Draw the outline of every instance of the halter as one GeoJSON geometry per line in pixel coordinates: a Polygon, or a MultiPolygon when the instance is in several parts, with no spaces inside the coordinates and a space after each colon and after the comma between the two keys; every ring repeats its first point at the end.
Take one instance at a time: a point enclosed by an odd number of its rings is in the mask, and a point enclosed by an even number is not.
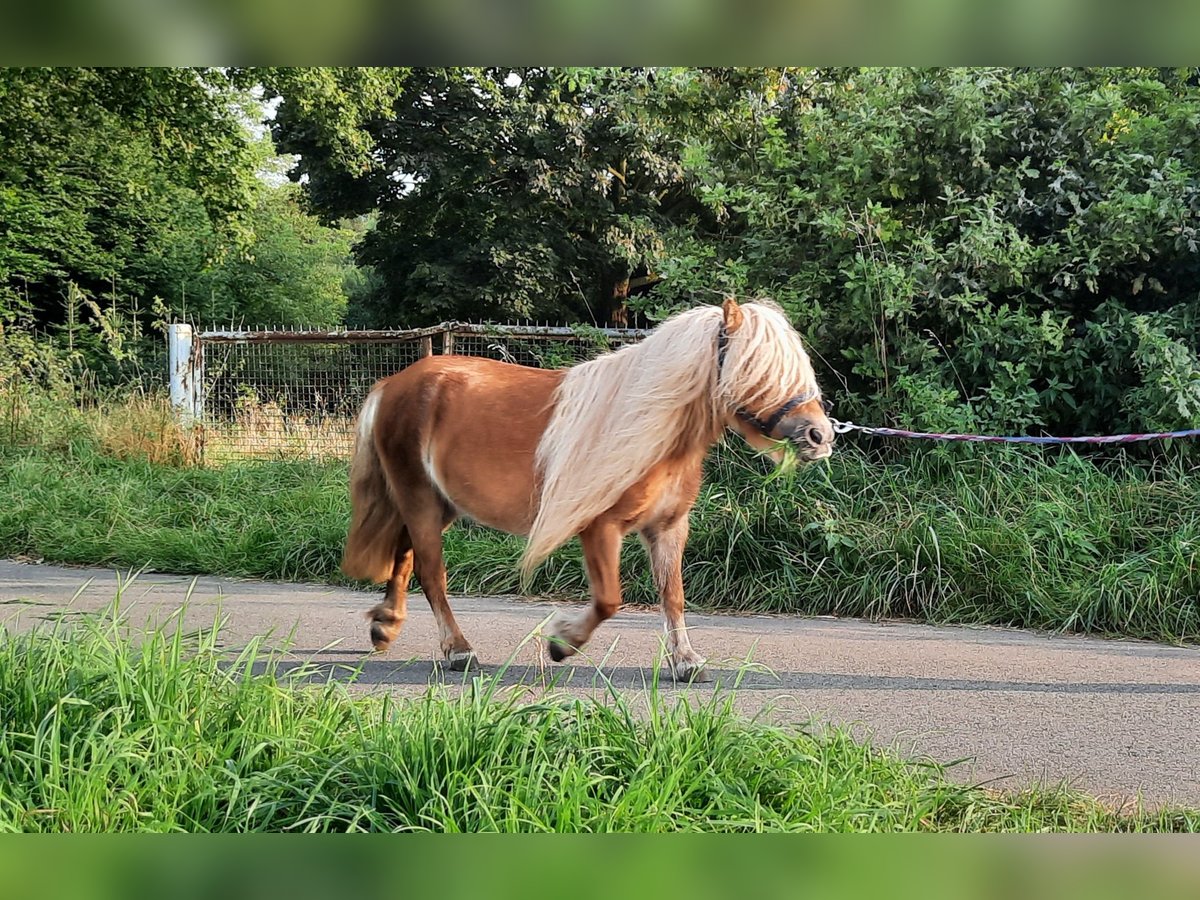
{"type": "MultiPolygon", "coordinates": [[[[739,406],[735,410],[736,416],[754,427],[766,437],[774,439],[772,433],[785,416],[798,406],[810,402],[819,395],[815,389],[804,394],[792,397],[765,420],[739,406]]],[[[718,334],[718,374],[723,368],[729,341],[729,335],[723,321],[718,334]]],[[[830,401],[822,401],[827,414],[831,409],[830,401]]]]}

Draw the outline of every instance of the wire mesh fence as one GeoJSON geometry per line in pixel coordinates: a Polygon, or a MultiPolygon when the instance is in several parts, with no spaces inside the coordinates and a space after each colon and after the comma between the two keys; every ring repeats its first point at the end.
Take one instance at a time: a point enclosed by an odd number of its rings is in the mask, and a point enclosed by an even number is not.
{"type": "Polygon", "coordinates": [[[353,447],[353,422],[368,392],[377,381],[430,354],[455,354],[487,357],[518,364],[550,368],[569,366],[643,338],[641,330],[487,325],[452,323],[434,328],[405,331],[272,332],[198,332],[183,378],[199,392],[186,408],[194,411],[204,461],[217,463],[240,459],[347,458],[353,447]]]}
{"type": "Polygon", "coordinates": [[[636,329],[604,329],[583,327],[507,326],[456,323],[442,334],[441,352],[486,357],[523,365],[544,368],[559,368],[573,365],[640,339],[647,333],[636,329]]]}

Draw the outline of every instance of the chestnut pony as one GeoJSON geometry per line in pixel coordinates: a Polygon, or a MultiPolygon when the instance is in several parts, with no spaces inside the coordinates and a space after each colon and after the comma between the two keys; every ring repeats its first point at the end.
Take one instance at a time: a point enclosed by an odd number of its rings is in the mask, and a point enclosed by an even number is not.
{"type": "Polygon", "coordinates": [[[685,629],[682,560],[690,510],[698,496],[704,457],[727,427],[779,461],[782,441],[791,441],[804,461],[828,457],[834,440],[808,355],[783,312],[770,301],[738,304],[730,298],[723,305],[694,308],[665,321],[640,343],[564,370],[543,370],[472,357],[429,356],[375,385],[359,414],[350,481],[353,515],[341,568],[349,577],[388,583],[383,601],[368,614],[373,647],[383,651],[397,636],[405,619],[408,582],[414,570],[436,617],[442,650],[452,670],[467,669],[476,660],[448,605],[441,535],[459,515],[528,538],[521,569],[527,576],[553,550],[577,534],[581,540],[592,599],[590,605],[575,614],[558,613],[547,626],[550,656],[557,662],[575,653],[620,606],[619,553],[624,535],[636,530],[647,548],[663,611],[672,674],[679,680],[705,679],[704,660],[692,649],[685,629]]]}

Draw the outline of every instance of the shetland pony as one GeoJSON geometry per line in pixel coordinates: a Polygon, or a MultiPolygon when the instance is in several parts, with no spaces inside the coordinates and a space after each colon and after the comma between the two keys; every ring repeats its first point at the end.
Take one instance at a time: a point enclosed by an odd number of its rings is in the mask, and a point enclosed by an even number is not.
{"type": "Polygon", "coordinates": [[[576,535],[581,539],[592,603],[575,614],[558,613],[547,626],[548,653],[555,662],[574,654],[621,605],[619,554],[624,535],[637,531],[647,548],[665,622],[671,672],[677,680],[705,680],[704,659],[691,648],[685,626],[682,560],[690,512],[699,492],[704,456],[727,428],[780,461],[783,441],[791,441],[804,461],[829,456],[835,439],[808,355],[781,309],[769,301],[740,305],[730,298],[722,307],[697,307],[667,320],[642,342],[564,370],[543,370],[472,357],[429,356],[375,385],[359,414],[350,480],[353,513],[341,568],[349,577],[387,583],[384,600],[368,614],[374,649],[384,651],[402,630],[409,577],[415,572],[436,618],[442,651],[451,669],[464,670],[477,661],[447,602],[441,535],[459,515],[528,538],[521,569],[526,576],[554,549],[576,535]]]}

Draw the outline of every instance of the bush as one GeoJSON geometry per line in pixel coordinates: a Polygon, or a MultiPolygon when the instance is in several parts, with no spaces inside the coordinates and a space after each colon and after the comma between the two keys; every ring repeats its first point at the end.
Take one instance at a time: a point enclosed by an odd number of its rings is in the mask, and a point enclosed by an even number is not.
{"type": "Polygon", "coordinates": [[[770,104],[733,106],[725,115],[739,142],[696,138],[683,156],[707,206],[725,225],[715,237],[683,232],[667,251],[653,304],[688,302],[717,284],[741,294],[774,296],[786,306],[820,358],[824,382],[837,393],[844,418],[916,428],[1076,434],[1186,428],[1200,425],[1200,257],[1197,236],[1200,219],[1200,94],[1193,71],[1139,69],[867,69],[791,73],[792,85],[770,104]]]}

